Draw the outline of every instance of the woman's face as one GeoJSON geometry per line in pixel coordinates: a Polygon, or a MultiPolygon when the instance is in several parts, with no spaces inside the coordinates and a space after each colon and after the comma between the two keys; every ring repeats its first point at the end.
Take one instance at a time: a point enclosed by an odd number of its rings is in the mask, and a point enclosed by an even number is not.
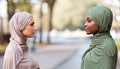
{"type": "Polygon", "coordinates": [[[92,18],[91,20],[91,18],[87,16],[86,19],[85,27],[86,33],[86,34],[90,35],[88,34],[96,34],[99,30],[98,26],[96,24],[93,20],[92,18]]]}
{"type": "Polygon", "coordinates": [[[24,36],[29,37],[33,37],[35,32],[34,21],[34,19],[31,19],[27,26],[25,28],[22,32],[24,36]]]}

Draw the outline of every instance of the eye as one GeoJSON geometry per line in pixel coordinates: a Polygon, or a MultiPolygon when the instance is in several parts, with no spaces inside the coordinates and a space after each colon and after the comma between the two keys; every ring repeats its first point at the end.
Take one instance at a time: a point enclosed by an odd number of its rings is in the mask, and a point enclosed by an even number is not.
{"type": "Polygon", "coordinates": [[[33,21],[30,25],[30,26],[34,26],[34,22],[33,21]]]}
{"type": "Polygon", "coordinates": [[[93,19],[88,18],[87,17],[87,22],[89,23],[94,20],[91,20],[93,19]]]}
{"type": "Polygon", "coordinates": [[[88,20],[86,21],[90,23],[92,21],[93,20],[88,20]]]}
{"type": "Polygon", "coordinates": [[[86,20],[89,24],[91,21],[94,21],[89,17],[87,17],[86,20]]]}

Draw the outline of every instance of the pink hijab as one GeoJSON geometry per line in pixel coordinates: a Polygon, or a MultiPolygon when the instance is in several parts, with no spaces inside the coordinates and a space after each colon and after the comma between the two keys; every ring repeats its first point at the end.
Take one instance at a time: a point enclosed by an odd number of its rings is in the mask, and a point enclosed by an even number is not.
{"type": "Polygon", "coordinates": [[[28,53],[28,49],[27,51],[28,48],[26,44],[26,40],[27,38],[23,35],[21,31],[25,28],[31,19],[33,18],[32,15],[26,12],[18,12],[16,13],[15,13],[9,22],[10,30],[11,37],[10,38],[10,42],[7,48],[6,49],[4,57],[3,65],[3,69],[35,69],[39,68],[39,65],[36,65],[38,64],[33,61],[35,60],[32,60],[32,57],[31,59],[28,53]]]}

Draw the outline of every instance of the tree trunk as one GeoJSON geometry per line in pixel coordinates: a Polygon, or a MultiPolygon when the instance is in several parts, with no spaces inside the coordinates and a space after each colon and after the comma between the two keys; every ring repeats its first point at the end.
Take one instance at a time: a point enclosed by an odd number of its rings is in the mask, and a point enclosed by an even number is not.
{"type": "Polygon", "coordinates": [[[51,43],[50,32],[52,29],[52,9],[50,9],[50,16],[49,27],[48,34],[48,38],[47,42],[50,44],[51,43]]]}
{"type": "Polygon", "coordinates": [[[56,1],[57,0],[50,0],[49,3],[47,2],[49,6],[50,12],[50,16],[49,25],[48,38],[48,43],[51,43],[50,32],[51,31],[53,27],[52,22],[52,16],[54,5],[56,1]]]}
{"type": "Polygon", "coordinates": [[[13,0],[7,0],[7,7],[8,15],[8,19],[9,21],[15,12],[15,8],[16,10],[15,3],[14,5],[13,0]]]}
{"type": "Polygon", "coordinates": [[[42,19],[43,15],[42,8],[43,0],[41,0],[40,5],[40,43],[42,43],[42,19]]]}
{"type": "Polygon", "coordinates": [[[3,34],[3,28],[2,21],[2,17],[0,15],[0,44],[3,44],[4,39],[3,34]]]}

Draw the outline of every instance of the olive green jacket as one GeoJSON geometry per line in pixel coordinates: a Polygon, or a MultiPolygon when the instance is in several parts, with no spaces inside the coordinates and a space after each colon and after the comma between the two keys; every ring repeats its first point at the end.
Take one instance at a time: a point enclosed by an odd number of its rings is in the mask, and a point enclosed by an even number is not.
{"type": "Polygon", "coordinates": [[[98,7],[95,7],[89,10],[87,16],[90,16],[95,22],[99,27],[99,33],[98,31],[95,35],[94,33],[90,46],[87,50],[83,55],[81,65],[81,69],[116,69],[117,59],[117,52],[118,52],[114,41],[111,36],[109,30],[110,32],[110,30],[112,23],[112,13],[110,9],[106,7],[100,6],[96,6],[98,7]]]}

